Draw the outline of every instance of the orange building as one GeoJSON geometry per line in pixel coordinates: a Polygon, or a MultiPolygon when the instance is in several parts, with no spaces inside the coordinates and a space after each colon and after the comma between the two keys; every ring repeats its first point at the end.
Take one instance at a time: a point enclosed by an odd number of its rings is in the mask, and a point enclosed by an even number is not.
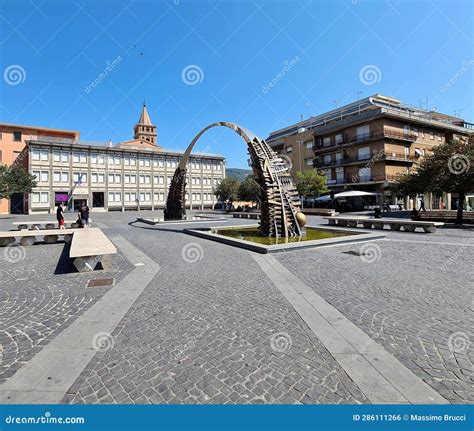
{"type": "MultiPolygon", "coordinates": [[[[16,161],[26,146],[26,142],[31,140],[45,142],[52,142],[69,144],[76,143],[79,139],[80,132],[76,131],[65,130],[40,127],[0,123],[0,164],[10,165],[16,161]]],[[[17,213],[22,213],[26,211],[27,205],[23,194],[13,195],[11,199],[0,199],[0,214],[17,213]]]]}

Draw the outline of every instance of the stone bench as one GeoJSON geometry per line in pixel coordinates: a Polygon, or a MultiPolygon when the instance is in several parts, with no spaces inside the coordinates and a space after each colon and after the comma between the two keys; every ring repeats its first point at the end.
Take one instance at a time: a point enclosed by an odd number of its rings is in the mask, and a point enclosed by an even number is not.
{"type": "MultiPolygon", "coordinates": [[[[45,229],[52,229],[57,228],[59,222],[55,222],[50,220],[48,221],[33,221],[13,222],[12,225],[17,226],[19,230],[25,230],[30,229],[35,230],[39,230],[43,227],[45,229]]],[[[79,224],[72,220],[65,221],[65,225],[69,225],[72,228],[79,228],[79,224]]]]}
{"type": "Polygon", "coordinates": [[[41,240],[41,237],[45,243],[50,244],[57,242],[60,237],[63,237],[65,242],[70,242],[74,233],[83,229],[44,229],[42,230],[30,230],[14,231],[0,232],[0,246],[7,246],[16,242],[17,238],[22,246],[29,246],[41,240]]]}
{"type": "Polygon", "coordinates": [[[323,217],[328,220],[329,225],[336,225],[346,227],[356,227],[360,225],[367,229],[373,228],[376,229],[384,229],[385,224],[389,226],[391,230],[399,231],[402,227],[404,231],[411,232],[415,232],[416,228],[422,228],[427,233],[432,233],[436,231],[437,227],[441,227],[445,224],[441,222],[416,221],[401,219],[374,218],[364,217],[348,217],[341,216],[337,217],[323,217]]]}
{"type": "Polygon", "coordinates": [[[234,212],[230,214],[232,214],[233,218],[239,218],[256,219],[260,219],[260,213],[254,213],[238,212],[234,212]]]}
{"type": "Polygon", "coordinates": [[[101,262],[103,256],[117,253],[117,249],[99,228],[78,228],[76,229],[51,229],[14,231],[0,232],[0,247],[5,247],[15,243],[17,239],[22,246],[31,246],[42,239],[47,244],[52,244],[57,242],[61,236],[65,242],[71,242],[69,257],[73,260],[73,264],[79,272],[84,272],[93,271],[99,262],[101,262]]]}
{"type": "Polygon", "coordinates": [[[86,229],[79,229],[74,233],[71,244],[69,255],[73,259],[73,264],[79,272],[86,272],[93,271],[99,262],[101,262],[103,256],[117,253],[117,249],[101,230],[97,228],[88,228],[86,229]]]}

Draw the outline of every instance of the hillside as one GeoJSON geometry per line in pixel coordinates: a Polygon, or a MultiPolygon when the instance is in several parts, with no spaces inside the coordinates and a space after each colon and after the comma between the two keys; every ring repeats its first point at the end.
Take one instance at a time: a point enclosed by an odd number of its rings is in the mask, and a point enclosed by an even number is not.
{"type": "Polygon", "coordinates": [[[226,168],[226,177],[230,178],[234,178],[240,180],[240,181],[244,180],[247,176],[252,174],[252,170],[251,169],[231,168],[226,168]]]}

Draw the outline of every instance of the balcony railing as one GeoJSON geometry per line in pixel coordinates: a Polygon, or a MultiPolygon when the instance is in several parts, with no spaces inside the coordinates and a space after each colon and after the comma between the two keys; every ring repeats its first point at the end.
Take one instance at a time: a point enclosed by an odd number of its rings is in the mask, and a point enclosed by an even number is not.
{"type": "Polygon", "coordinates": [[[329,180],[327,184],[330,186],[345,184],[366,183],[383,182],[387,181],[392,182],[398,180],[400,174],[388,174],[384,175],[378,175],[372,176],[360,177],[356,175],[350,176],[347,175],[342,178],[340,178],[333,180],[329,180]]]}
{"type": "Polygon", "coordinates": [[[358,144],[364,142],[386,138],[395,140],[399,140],[411,142],[415,141],[417,138],[416,134],[412,133],[401,133],[393,131],[386,131],[382,132],[372,132],[362,135],[349,138],[345,135],[343,135],[342,140],[336,144],[324,145],[322,141],[316,142],[314,148],[317,150],[324,148],[330,148],[330,147],[346,145],[351,144],[358,144]]]}
{"type": "Polygon", "coordinates": [[[336,160],[325,161],[323,160],[316,161],[312,164],[316,167],[320,167],[339,166],[347,164],[356,163],[360,163],[371,164],[376,162],[385,160],[405,162],[410,163],[414,163],[419,159],[415,156],[412,156],[398,153],[388,152],[377,152],[374,156],[369,158],[361,159],[357,157],[353,158],[346,157],[336,160]]]}

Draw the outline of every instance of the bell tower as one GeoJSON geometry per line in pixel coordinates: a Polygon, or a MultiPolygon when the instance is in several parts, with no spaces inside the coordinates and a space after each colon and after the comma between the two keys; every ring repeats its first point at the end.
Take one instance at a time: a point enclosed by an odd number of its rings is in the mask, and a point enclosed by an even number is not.
{"type": "Polygon", "coordinates": [[[152,124],[152,123],[147,110],[145,101],[144,100],[142,111],[139,119],[137,123],[134,127],[134,140],[140,140],[142,144],[147,144],[157,146],[157,135],[156,126],[152,124]]]}

